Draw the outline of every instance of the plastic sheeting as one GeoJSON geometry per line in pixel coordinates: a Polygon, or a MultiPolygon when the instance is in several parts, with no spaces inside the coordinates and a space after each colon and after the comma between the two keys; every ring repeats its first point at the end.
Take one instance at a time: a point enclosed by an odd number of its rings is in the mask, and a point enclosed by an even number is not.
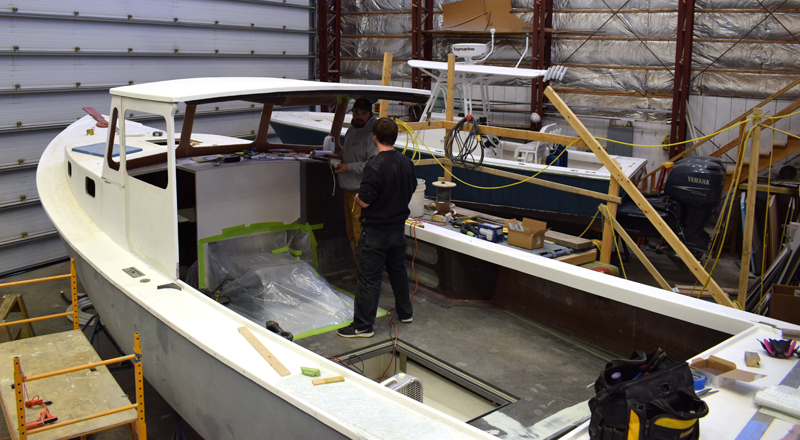
{"type": "Polygon", "coordinates": [[[352,320],[353,316],[353,298],[333,288],[305,261],[292,259],[284,255],[263,257],[253,256],[252,262],[244,273],[222,287],[221,294],[231,299],[229,307],[238,313],[262,325],[269,321],[276,321],[285,330],[297,335],[352,320]]]}
{"type": "Polygon", "coordinates": [[[208,289],[231,299],[229,308],[262,325],[271,320],[278,322],[283,329],[297,335],[332,325],[342,323],[352,319],[352,298],[329,285],[312,267],[315,260],[314,254],[313,237],[308,229],[291,229],[262,232],[219,240],[203,244],[205,264],[205,284],[208,289]]]}

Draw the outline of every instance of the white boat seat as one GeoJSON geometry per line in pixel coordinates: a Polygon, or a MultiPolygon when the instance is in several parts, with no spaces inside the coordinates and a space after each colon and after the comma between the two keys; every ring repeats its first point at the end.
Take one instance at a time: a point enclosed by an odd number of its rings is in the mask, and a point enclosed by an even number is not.
{"type": "MultiPolygon", "coordinates": [[[[538,141],[532,141],[515,148],[514,157],[516,160],[529,163],[540,163],[545,160],[545,159],[548,154],[551,144],[549,143],[538,141]]],[[[562,128],[557,128],[557,124],[553,123],[545,126],[538,133],[547,133],[560,135],[562,131],[562,128]]]]}

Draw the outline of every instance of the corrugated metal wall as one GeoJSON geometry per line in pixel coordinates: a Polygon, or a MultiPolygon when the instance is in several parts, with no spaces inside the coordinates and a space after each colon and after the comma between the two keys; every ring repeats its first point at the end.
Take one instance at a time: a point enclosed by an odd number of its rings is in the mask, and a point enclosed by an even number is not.
{"type": "MultiPolygon", "coordinates": [[[[0,0],[0,133],[0,275],[64,257],[66,252],[38,201],[35,178],[36,164],[45,147],[65,126],[86,114],[80,108],[90,106],[106,114],[110,105],[109,87],[187,77],[268,76],[304,79],[313,77],[313,7],[309,0],[103,0],[32,0],[18,1],[0,0]]],[[[248,135],[256,129],[259,109],[245,103],[230,103],[226,106],[207,106],[199,108],[195,128],[199,131],[238,136],[248,135]]]]}

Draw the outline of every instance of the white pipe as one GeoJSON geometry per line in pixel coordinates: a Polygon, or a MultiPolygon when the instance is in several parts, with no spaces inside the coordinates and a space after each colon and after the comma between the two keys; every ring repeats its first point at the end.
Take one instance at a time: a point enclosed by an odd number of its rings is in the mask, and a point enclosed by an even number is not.
{"type": "Polygon", "coordinates": [[[491,37],[491,48],[489,53],[482,59],[476,62],[481,63],[487,59],[493,53],[494,47],[494,39],[496,30],[494,28],[490,29],[491,37]]]}
{"type": "Polygon", "coordinates": [[[526,42],[525,49],[522,55],[515,66],[516,69],[524,58],[527,53],[529,46],[529,38],[530,37],[526,36],[526,42]]]}

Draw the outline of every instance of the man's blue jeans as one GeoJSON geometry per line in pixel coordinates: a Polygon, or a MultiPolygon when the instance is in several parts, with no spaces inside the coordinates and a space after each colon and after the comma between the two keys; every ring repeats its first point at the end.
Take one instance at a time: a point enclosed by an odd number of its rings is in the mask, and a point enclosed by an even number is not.
{"type": "Polygon", "coordinates": [[[358,245],[358,262],[357,287],[355,296],[354,315],[353,325],[360,330],[372,327],[377,312],[381,289],[382,269],[386,268],[395,299],[396,314],[402,319],[410,318],[413,314],[413,310],[409,295],[409,284],[405,264],[406,238],[403,226],[385,230],[363,225],[358,245]]]}

